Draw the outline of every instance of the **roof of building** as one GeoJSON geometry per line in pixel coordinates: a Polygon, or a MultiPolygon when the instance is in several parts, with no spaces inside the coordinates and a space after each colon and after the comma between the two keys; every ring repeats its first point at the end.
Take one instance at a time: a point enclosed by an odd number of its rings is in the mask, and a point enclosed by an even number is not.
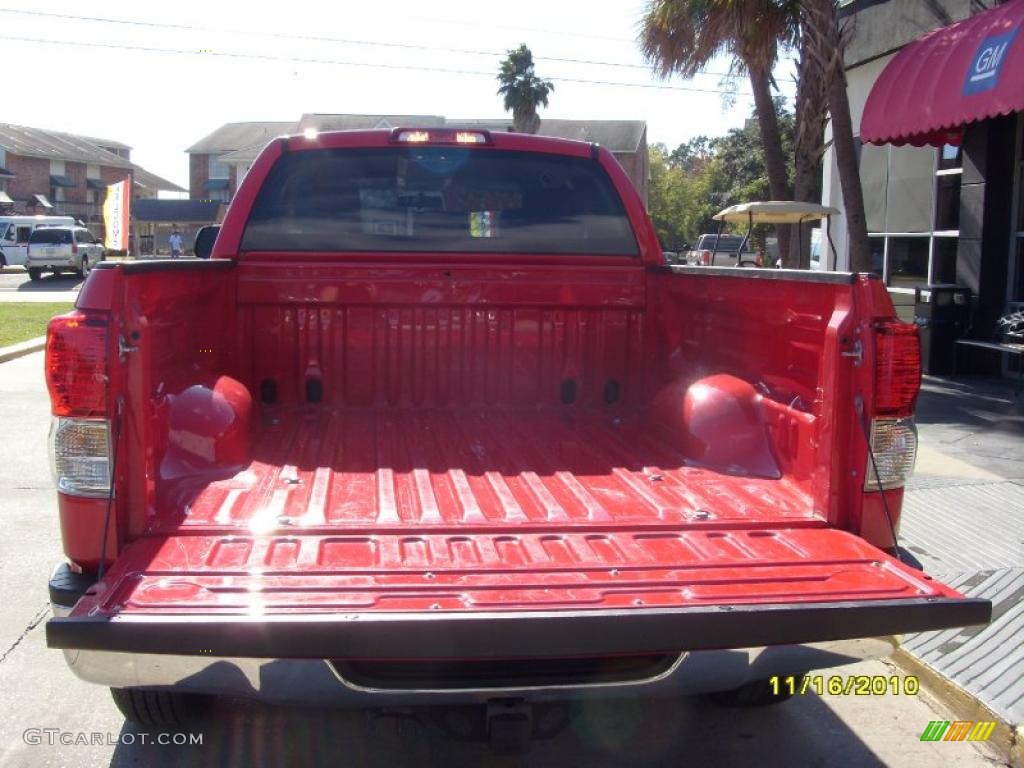
{"type": "Polygon", "coordinates": [[[133,202],[132,216],[137,220],[145,222],[202,223],[214,222],[219,220],[223,203],[218,201],[194,200],[138,199],[133,202]]]}
{"type": "Polygon", "coordinates": [[[88,141],[102,148],[109,148],[129,150],[133,149],[133,147],[122,142],[103,138],[94,137],[79,135],[79,137],[88,141]]]}
{"type": "Polygon", "coordinates": [[[298,124],[297,133],[311,127],[319,131],[385,129],[413,125],[417,127],[438,127],[446,125],[446,118],[438,115],[375,115],[308,113],[303,115],[298,124]]]}
{"type": "Polygon", "coordinates": [[[133,180],[135,184],[147,189],[162,191],[187,192],[188,190],[147,170],[136,164],[133,164],[133,180]]]}
{"type": "MultiPolygon", "coordinates": [[[[243,164],[253,162],[268,141],[284,133],[300,133],[307,128],[314,128],[319,131],[346,130],[404,127],[472,127],[496,131],[511,131],[513,126],[511,119],[449,119],[442,116],[420,115],[363,115],[310,113],[303,115],[297,124],[276,123],[280,126],[290,125],[291,129],[264,136],[261,141],[235,147],[231,152],[228,147],[221,147],[226,152],[218,158],[225,163],[243,164]]],[[[646,122],[638,120],[578,120],[542,119],[538,133],[540,135],[598,143],[613,152],[637,152],[646,133],[646,122]]],[[[247,124],[236,123],[227,125],[188,150],[190,152],[213,152],[205,146],[209,140],[227,128],[247,124]]]]}
{"type": "MultiPolygon", "coordinates": [[[[598,143],[613,152],[634,152],[638,150],[646,132],[646,122],[639,120],[584,120],[542,119],[538,131],[538,135],[598,143]]],[[[509,119],[452,119],[446,120],[445,125],[452,127],[475,127],[495,131],[511,131],[514,123],[509,119]]]]}
{"type": "Polygon", "coordinates": [[[132,165],[130,161],[98,146],[93,139],[73,134],[12,124],[0,123],[0,147],[11,154],[110,166],[128,168],[132,165]]]}
{"type": "Polygon", "coordinates": [[[237,150],[255,146],[262,147],[271,139],[280,135],[298,133],[299,129],[295,121],[286,122],[280,121],[256,121],[254,122],[236,122],[223,125],[187,149],[186,152],[194,154],[212,154],[237,150]]]}

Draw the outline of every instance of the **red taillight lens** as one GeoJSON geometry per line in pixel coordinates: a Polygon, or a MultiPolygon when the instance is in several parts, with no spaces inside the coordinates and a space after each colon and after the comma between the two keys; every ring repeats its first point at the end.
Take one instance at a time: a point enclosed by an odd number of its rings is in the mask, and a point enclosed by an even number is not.
{"type": "Polygon", "coordinates": [[[71,253],[73,254],[77,254],[78,250],[78,246],[76,242],[73,240],[71,242],[71,253]]]}
{"type": "Polygon", "coordinates": [[[875,414],[908,415],[912,413],[920,387],[921,377],[921,354],[918,330],[915,325],[894,320],[887,320],[874,324],[875,352],[875,414]]]}
{"type": "Polygon", "coordinates": [[[711,251],[703,250],[701,256],[702,262],[704,266],[711,266],[711,251]]]}
{"type": "Polygon", "coordinates": [[[48,390],[50,395],[52,411],[54,416],[102,417],[107,415],[107,352],[108,334],[106,317],[74,310],[73,312],[52,318],[48,327],[45,366],[48,390]]]}

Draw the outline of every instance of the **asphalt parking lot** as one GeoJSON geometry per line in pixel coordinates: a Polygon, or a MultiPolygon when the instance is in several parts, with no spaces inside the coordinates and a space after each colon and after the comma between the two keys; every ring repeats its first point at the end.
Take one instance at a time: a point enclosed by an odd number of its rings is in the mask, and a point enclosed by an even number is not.
{"type": "MultiPolygon", "coordinates": [[[[495,757],[482,743],[459,741],[434,726],[430,709],[394,712],[296,710],[225,701],[218,704],[202,732],[202,744],[179,746],[145,743],[157,735],[124,723],[105,689],[76,680],[66,668],[60,653],[45,648],[44,625],[48,615],[46,584],[49,571],[62,555],[46,452],[48,406],[42,374],[41,352],[0,365],[0,426],[5,459],[0,466],[4,535],[0,540],[0,573],[8,590],[0,632],[0,704],[6,714],[0,723],[0,764],[16,766],[104,765],[121,766],[207,765],[230,766],[286,765],[397,766],[467,765],[712,766],[842,766],[901,765],[991,766],[1000,764],[982,744],[919,741],[928,721],[956,719],[925,693],[915,696],[800,696],[782,705],[758,710],[724,710],[699,700],[634,700],[590,703],[581,707],[572,723],[555,737],[535,742],[522,758],[495,757]]],[[[877,660],[841,670],[843,674],[900,675],[897,669],[877,660]]]]}
{"type": "Polygon", "coordinates": [[[0,301],[11,302],[41,302],[74,301],[83,281],[75,275],[57,275],[47,274],[41,280],[34,282],[30,280],[26,271],[21,267],[0,267],[0,301]]]}

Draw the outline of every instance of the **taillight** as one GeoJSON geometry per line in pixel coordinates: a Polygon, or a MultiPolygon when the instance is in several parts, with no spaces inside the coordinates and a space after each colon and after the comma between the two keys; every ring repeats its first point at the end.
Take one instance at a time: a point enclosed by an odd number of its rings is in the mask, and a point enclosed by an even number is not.
{"type": "Polygon", "coordinates": [[[704,266],[711,266],[711,252],[707,250],[703,250],[701,254],[701,261],[704,266]]]}
{"type": "Polygon", "coordinates": [[[875,414],[912,415],[921,382],[921,351],[917,326],[895,320],[877,322],[874,327],[875,353],[875,414]]]}
{"type": "Polygon", "coordinates": [[[105,497],[109,495],[111,482],[110,469],[111,459],[110,426],[108,419],[58,418],[53,419],[50,436],[53,478],[58,491],[69,495],[89,497],[105,497]]]}
{"type": "Polygon", "coordinates": [[[77,254],[78,250],[78,246],[76,242],[72,238],[71,245],[71,253],[73,254],[77,254]]]}
{"type": "Polygon", "coordinates": [[[864,489],[869,492],[903,487],[912,473],[915,465],[918,440],[916,426],[912,418],[895,419],[877,418],[871,421],[870,436],[870,446],[874,459],[868,458],[864,489]]]}
{"type": "Polygon", "coordinates": [[[870,425],[869,446],[871,451],[865,473],[864,491],[888,490],[902,487],[913,471],[918,442],[913,413],[921,382],[921,357],[918,330],[915,325],[891,319],[874,323],[873,329],[875,369],[874,374],[874,408],[870,425]]]}
{"type": "Polygon", "coordinates": [[[51,429],[51,452],[54,481],[59,491],[68,495],[88,497],[108,496],[111,487],[110,468],[111,453],[107,390],[108,386],[107,363],[108,323],[104,316],[77,310],[51,319],[48,328],[45,367],[52,412],[55,418],[51,429]]]}
{"type": "Polygon", "coordinates": [[[79,311],[55,317],[48,324],[45,369],[53,416],[86,418],[107,417],[107,352],[108,334],[106,317],[79,311]]]}

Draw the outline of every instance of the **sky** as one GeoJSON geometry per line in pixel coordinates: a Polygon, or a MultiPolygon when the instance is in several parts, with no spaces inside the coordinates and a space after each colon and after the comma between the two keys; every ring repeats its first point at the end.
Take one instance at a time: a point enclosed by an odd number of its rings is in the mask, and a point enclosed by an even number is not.
{"type": "MultiPolygon", "coordinates": [[[[648,122],[648,140],[673,147],[697,135],[719,135],[742,124],[753,108],[745,78],[727,78],[729,60],[718,61],[692,80],[655,78],[645,64],[636,44],[636,28],[646,3],[640,0],[599,4],[569,0],[521,0],[514,4],[447,0],[443,3],[402,0],[379,2],[217,2],[197,0],[119,2],[115,0],[0,0],[0,40],[11,79],[32,85],[6,101],[0,121],[118,140],[133,147],[133,161],[187,188],[187,148],[226,122],[253,120],[297,121],[303,113],[429,114],[460,118],[491,118],[505,115],[494,77],[505,51],[525,42],[534,53],[538,75],[554,80],[555,90],[541,117],[572,119],[640,119],[648,122]]],[[[783,93],[791,97],[792,62],[783,61],[776,72],[783,93]]]]}

